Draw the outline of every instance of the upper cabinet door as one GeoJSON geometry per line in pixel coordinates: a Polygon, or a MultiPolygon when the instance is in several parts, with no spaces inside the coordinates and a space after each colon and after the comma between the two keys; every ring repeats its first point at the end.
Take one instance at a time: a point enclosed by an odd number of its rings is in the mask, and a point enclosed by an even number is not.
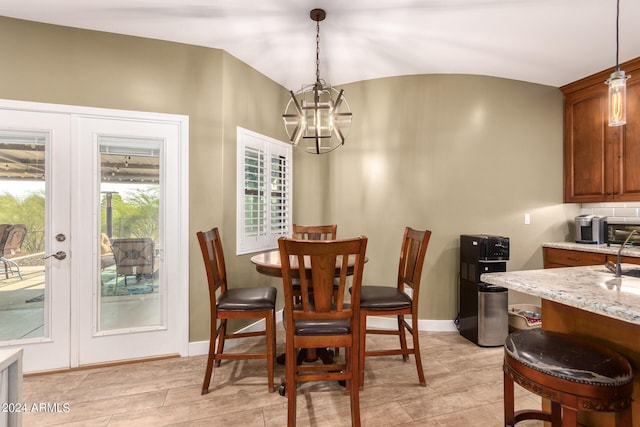
{"type": "Polygon", "coordinates": [[[560,88],[564,94],[564,202],[582,203],[624,201],[640,201],[640,118],[640,58],[621,64],[621,68],[631,75],[627,83],[627,125],[619,127],[609,127],[607,120],[607,105],[608,87],[604,83],[613,70],[607,70],[560,88]]]}
{"type": "Polygon", "coordinates": [[[591,87],[566,95],[564,109],[564,202],[590,202],[601,201],[607,198],[612,192],[610,185],[612,175],[606,163],[611,157],[611,146],[608,142],[606,91],[603,87],[591,87]]]}
{"type": "Polygon", "coordinates": [[[617,146],[616,161],[618,165],[617,174],[615,178],[615,185],[619,192],[614,196],[616,201],[636,201],[640,200],[640,69],[636,69],[628,81],[627,90],[627,124],[622,127],[615,128],[619,133],[617,146]]]}

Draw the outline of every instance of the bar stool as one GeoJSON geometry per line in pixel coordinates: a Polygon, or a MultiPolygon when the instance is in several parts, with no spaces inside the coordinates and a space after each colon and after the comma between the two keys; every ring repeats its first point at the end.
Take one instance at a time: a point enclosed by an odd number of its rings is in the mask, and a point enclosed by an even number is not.
{"type": "Polygon", "coordinates": [[[631,405],[633,388],[633,374],[629,362],[619,354],[607,348],[576,336],[537,329],[516,331],[509,335],[505,341],[504,350],[504,414],[506,426],[512,426],[523,420],[532,419],[551,422],[552,426],[577,426],[577,411],[604,412],[616,412],[616,427],[632,427],[631,405]],[[551,412],[532,410],[514,411],[514,382],[531,392],[551,401],[551,412]]]}

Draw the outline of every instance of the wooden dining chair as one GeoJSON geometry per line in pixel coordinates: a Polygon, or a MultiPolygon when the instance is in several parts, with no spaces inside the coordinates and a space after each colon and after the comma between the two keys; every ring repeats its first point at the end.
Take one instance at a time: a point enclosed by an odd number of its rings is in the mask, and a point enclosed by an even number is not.
{"type": "Polygon", "coordinates": [[[337,239],[337,224],[315,226],[313,225],[303,225],[293,224],[293,239],[310,240],[333,240],[337,239]]]}
{"type": "MultiPolygon", "coordinates": [[[[303,225],[293,224],[293,239],[308,240],[333,240],[337,239],[337,224],[323,225],[303,225]]],[[[294,277],[293,281],[294,297],[298,304],[300,301],[300,284],[298,279],[294,277]]],[[[334,282],[334,299],[337,298],[338,286],[338,282],[337,278],[334,282]]],[[[340,351],[338,346],[333,350],[335,356],[338,356],[340,351]]]]}
{"type": "MultiPolygon", "coordinates": [[[[303,225],[293,224],[293,239],[306,240],[333,240],[337,239],[337,224],[316,226],[312,225],[303,225]]],[[[294,278],[293,281],[294,297],[296,302],[300,303],[300,286],[298,278],[294,278]]],[[[334,285],[334,292],[338,291],[337,281],[334,285]]]]}
{"type": "Polygon", "coordinates": [[[202,388],[202,394],[208,393],[214,366],[219,367],[222,359],[267,359],[268,388],[269,393],[274,391],[275,346],[276,339],[275,330],[275,305],[277,289],[273,287],[255,287],[233,288],[228,287],[223,249],[218,228],[203,232],[198,232],[197,236],[203,256],[209,289],[211,318],[209,351],[205,376],[202,388]],[[249,353],[223,354],[225,340],[251,337],[266,336],[266,353],[249,353]],[[227,333],[227,319],[264,319],[266,324],[265,331],[234,333],[227,333]]]}
{"type": "Polygon", "coordinates": [[[296,417],[297,383],[309,381],[345,381],[350,394],[351,406],[351,420],[353,426],[360,426],[358,370],[359,299],[367,241],[366,237],[343,240],[320,241],[296,240],[282,237],[278,240],[282,267],[283,285],[285,300],[284,320],[286,333],[286,383],[285,390],[288,401],[288,426],[296,426],[296,417]],[[346,349],[344,359],[339,361],[335,359],[330,364],[316,365],[297,364],[296,353],[298,349],[312,349],[320,347],[342,347],[346,349]],[[301,303],[295,305],[293,295],[293,275],[300,277],[301,293],[301,303]],[[344,302],[344,293],[348,275],[352,273],[352,305],[344,302]],[[333,286],[335,277],[339,278],[338,283],[339,289],[338,298],[334,300],[333,286]],[[353,263],[352,272],[348,266],[350,256],[353,263]]]}
{"type": "Polygon", "coordinates": [[[421,360],[420,351],[418,323],[418,306],[420,286],[423,264],[431,234],[429,230],[421,231],[406,227],[404,233],[401,250],[396,286],[362,286],[360,298],[360,360],[359,364],[360,374],[359,383],[363,388],[364,380],[365,357],[377,356],[402,355],[404,360],[408,362],[410,353],[414,355],[420,384],[426,386],[421,360]],[[366,350],[366,334],[376,334],[395,335],[399,336],[400,348],[388,349],[366,350]],[[367,329],[367,316],[389,316],[397,316],[397,330],[367,329]],[[411,334],[413,347],[407,347],[406,330],[411,334]],[[404,315],[411,315],[411,325],[405,320],[404,315]],[[407,294],[407,288],[411,288],[411,294],[407,294]]]}

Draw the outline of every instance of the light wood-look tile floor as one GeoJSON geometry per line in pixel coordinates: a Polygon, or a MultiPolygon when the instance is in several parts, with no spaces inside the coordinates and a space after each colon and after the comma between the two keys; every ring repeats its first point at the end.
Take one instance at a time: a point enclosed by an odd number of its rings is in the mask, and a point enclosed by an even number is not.
{"type": "MultiPolygon", "coordinates": [[[[221,426],[280,427],[286,425],[287,400],[276,392],[267,393],[265,361],[225,361],[215,372],[211,392],[203,397],[200,393],[206,360],[205,356],[177,358],[27,377],[24,382],[24,401],[29,408],[34,403],[59,404],[60,412],[27,412],[22,419],[25,427],[58,425],[73,426],[221,426]],[[67,412],[62,404],[68,404],[67,412]]],[[[419,387],[414,361],[405,363],[400,356],[368,358],[366,363],[365,386],[360,395],[362,426],[439,426],[460,427],[475,426],[503,426],[502,403],[502,348],[480,348],[453,332],[422,332],[420,337],[427,387],[419,387]]],[[[350,408],[348,394],[336,383],[306,383],[298,388],[298,426],[350,426],[350,408]]],[[[540,399],[516,386],[516,409],[540,406],[540,399]]],[[[380,346],[394,337],[369,336],[367,346],[380,346]]],[[[284,331],[278,330],[278,352],[284,352],[284,331]]],[[[284,366],[276,367],[276,385],[284,374],[284,366]]],[[[252,344],[246,343],[235,347],[233,351],[251,348],[252,344]]],[[[518,426],[541,426],[540,422],[524,422],[518,426]]]]}

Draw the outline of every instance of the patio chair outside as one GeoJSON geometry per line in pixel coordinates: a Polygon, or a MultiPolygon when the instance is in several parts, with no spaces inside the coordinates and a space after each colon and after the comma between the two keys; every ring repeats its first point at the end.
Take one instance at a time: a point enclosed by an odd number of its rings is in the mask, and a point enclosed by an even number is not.
{"type": "Polygon", "coordinates": [[[135,276],[138,283],[143,277],[150,278],[154,272],[154,241],[150,238],[117,238],[112,241],[111,246],[116,266],[116,289],[118,282],[118,276],[124,276],[125,286],[127,286],[127,276],[135,276]]]}
{"type": "Polygon", "coordinates": [[[5,276],[8,280],[9,272],[13,272],[13,268],[14,266],[21,280],[23,279],[20,271],[19,265],[14,261],[5,257],[5,255],[19,253],[23,242],[26,236],[26,226],[23,224],[2,224],[0,227],[0,261],[3,262],[5,271],[5,276]]]}

